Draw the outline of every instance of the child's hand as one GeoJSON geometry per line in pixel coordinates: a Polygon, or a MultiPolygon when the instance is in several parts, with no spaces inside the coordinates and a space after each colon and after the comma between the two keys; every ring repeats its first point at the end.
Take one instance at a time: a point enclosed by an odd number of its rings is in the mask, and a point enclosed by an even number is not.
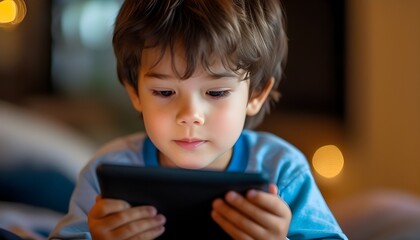
{"type": "Polygon", "coordinates": [[[269,193],[261,191],[251,190],[246,193],[246,198],[237,193],[232,191],[227,193],[224,199],[216,199],[213,203],[213,210],[211,214],[213,220],[217,223],[234,239],[261,239],[265,240],[274,239],[286,239],[287,234],[292,215],[290,210],[286,203],[277,195],[277,188],[274,184],[270,184],[269,193]]]}
{"type": "Polygon", "coordinates": [[[161,235],[164,231],[164,224],[166,220],[163,215],[157,214],[157,210],[151,206],[147,206],[131,207],[126,201],[111,199],[103,199],[99,196],[97,196],[95,204],[88,215],[88,225],[93,239],[107,240],[134,239],[153,239],[161,235]]]}

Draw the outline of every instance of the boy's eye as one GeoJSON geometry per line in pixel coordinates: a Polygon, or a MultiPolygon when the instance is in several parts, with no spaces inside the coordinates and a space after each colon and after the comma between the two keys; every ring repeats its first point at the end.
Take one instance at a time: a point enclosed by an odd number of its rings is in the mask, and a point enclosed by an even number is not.
{"type": "Polygon", "coordinates": [[[215,98],[219,98],[227,96],[231,93],[230,92],[229,90],[223,90],[219,91],[207,91],[206,94],[210,96],[215,98]]]}
{"type": "Polygon", "coordinates": [[[175,92],[171,90],[164,90],[160,91],[156,90],[153,90],[153,95],[163,97],[169,97],[173,95],[174,93],[175,95],[175,92]]]}

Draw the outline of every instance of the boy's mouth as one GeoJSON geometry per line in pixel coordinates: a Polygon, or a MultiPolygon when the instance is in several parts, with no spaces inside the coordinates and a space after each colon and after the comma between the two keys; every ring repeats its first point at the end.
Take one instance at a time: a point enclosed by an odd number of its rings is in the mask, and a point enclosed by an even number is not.
{"type": "Polygon", "coordinates": [[[198,139],[179,139],[181,140],[176,140],[174,141],[177,145],[186,150],[190,150],[188,151],[194,150],[203,144],[207,142],[206,140],[198,139]]]}

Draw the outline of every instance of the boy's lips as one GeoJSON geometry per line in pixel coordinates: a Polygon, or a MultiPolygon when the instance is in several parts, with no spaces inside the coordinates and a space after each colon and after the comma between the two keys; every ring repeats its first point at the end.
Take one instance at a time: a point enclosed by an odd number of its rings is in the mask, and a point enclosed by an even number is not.
{"type": "Polygon", "coordinates": [[[179,140],[175,140],[174,142],[179,146],[186,150],[193,150],[197,148],[203,144],[207,142],[207,140],[197,139],[181,139],[179,140]]]}

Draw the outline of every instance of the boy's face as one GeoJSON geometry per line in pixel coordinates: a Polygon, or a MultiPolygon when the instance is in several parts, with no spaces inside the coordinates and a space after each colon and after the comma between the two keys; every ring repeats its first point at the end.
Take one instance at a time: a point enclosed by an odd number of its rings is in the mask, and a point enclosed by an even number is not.
{"type": "Polygon", "coordinates": [[[205,168],[224,169],[228,164],[232,154],[232,148],[239,136],[243,128],[246,116],[256,114],[260,108],[266,96],[259,103],[258,98],[249,99],[249,80],[242,80],[242,76],[237,75],[227,70],[216,60],[211,70],[219,75],[213,76],[199,66],[190,78],[181,80],[173,69],[173,63],[178,72],[183,75],[186,65],[183,56],[183,48],[176,48],[173,60],[169,50],[160,58],[161,52],[160,48],[150,48],[143,51],[141,68],[139,72],[138,93],[130,86],[125,84],[134,106],[143,116],[146,132],[159,151],[159,160],[161,165],[168,166],[195,169],[205,168]]]}

